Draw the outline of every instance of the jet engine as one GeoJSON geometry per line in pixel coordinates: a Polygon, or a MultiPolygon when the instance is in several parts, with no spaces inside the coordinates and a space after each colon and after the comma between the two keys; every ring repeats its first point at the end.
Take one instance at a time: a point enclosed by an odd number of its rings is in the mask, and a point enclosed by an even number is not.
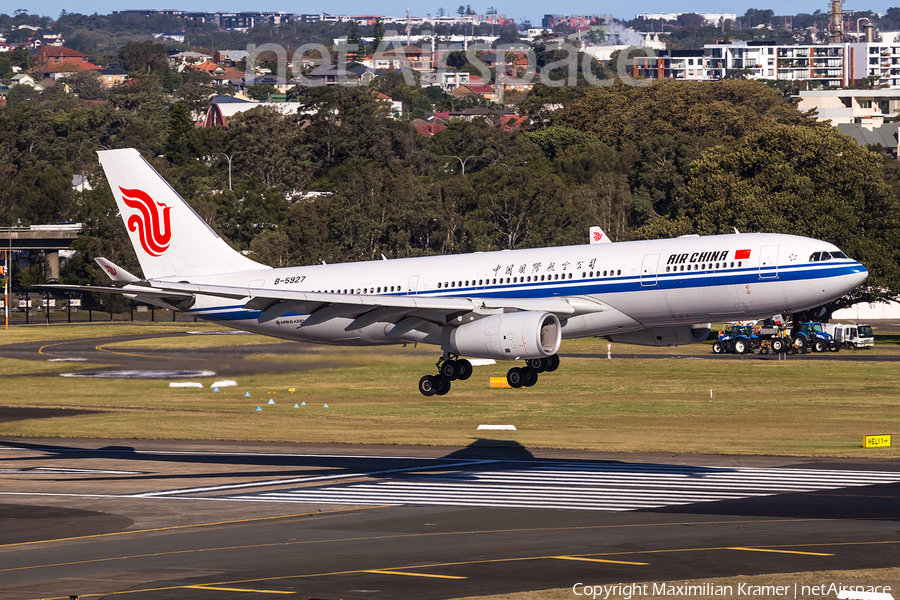
{"type": "Polygon", "coordinates": [[[541,358],[552,356],[558,351],[561,340],[561,326],[558,318],[553,313],[532,311],[522,311],[494,315],[459,326],[450,331],[449,344],[452,351],[459,355],[506,360],[541,358]]]}
{"type": "Polygon", "coordinates": [[[705,324],[698,324],[667,327],[653,327],[625,333],[610,335],[609,339],[616,342],[648,346],[673,346],[699,343],[707,340],[711,326],[710,322],[705,324]]]}

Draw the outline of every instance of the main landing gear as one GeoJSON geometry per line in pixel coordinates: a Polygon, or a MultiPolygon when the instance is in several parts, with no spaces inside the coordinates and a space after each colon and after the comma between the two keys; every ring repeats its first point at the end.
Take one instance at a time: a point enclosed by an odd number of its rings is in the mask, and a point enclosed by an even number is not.
{"type": "Polygon", "coordinates": [[[544,372],[553,372],[560,366],[560,360],[557,354],[547,357],[526,360],[526,367],[514,367],[509,370],[507,374],[507,381],[512,388],[530,387],[536,384],[538,380],[538,374],[544,372]]]}
{"type": "Polygon", "coordinates": [[[427,375],[422,377],[419,382],[419,390],[424,396],[440,395],[444,395],[449,392],[451,386],[451,382],[455,380],[466,380],[473,374],[473,366],[468,360],[452,359],[450,354],[445,354],[437,364],[439,373],[436,375],[427,375]]]}
{"type": "MultiPolygon", "coordinates": [[[[419,382],[419,390],[424,396],[443,395],[448,394],[453,380],[466,380],[473,374],[473,367],[467,359],[452,358],[450,354],[446,354],[437,362],[438,375],[427,375],[422,377],[419,382]]],[[[531,387],[537,383],[539,373],[556,371],[560,364],[559,356],[555,354],[549,357],[526,360],[525,367],[512,367],[507,374],[507,381],[512,388],[531,387]]]]}

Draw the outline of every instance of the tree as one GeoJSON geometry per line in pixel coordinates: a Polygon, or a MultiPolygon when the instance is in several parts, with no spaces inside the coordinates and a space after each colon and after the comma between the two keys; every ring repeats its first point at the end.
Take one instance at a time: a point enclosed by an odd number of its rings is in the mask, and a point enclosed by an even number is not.
{"type": "Polygon", "coordinates": [[[97,75],[94,71],[80,71],[70,76],[66,81],[71,87],[73,92],[77,94],[81,98],[88,100],[104,99],[107,95],[97,75]]]}
{"type": "Polygon", "coordinates": [[[464,16],[468,13],[466,11],[466,7],[462,5],[461,5],[457,8],[456,12],[460,17],[464,16]]]}
{"type": "MultiPolygon", "coordinates": [[[[828,306],[833,309],[860,301],[897,298],[900,294],[900,205],[884,181],[881,158],[831,127],[800,127],[775,126],[753,134],[735,146],[717,146],[704,151],[690,168],[686,191],[688,199],[683,220],[658,219],[637,232],[638,237],[655,237],[673,232],[706,234],[729,233],[736,227],[743,232],[771,232],[801,235],[831,242],[868,267],[870,275],[866,285],[828,306]]],[[[795,257],[804,261],[809,257],[795,257]]]]}
{"type": "Polygon", "coordinates": [[[726,80],[715,82],[687,82],[665,79],[646,87],[628,86],[617,80],[613,87],[592,87],[556,115],[555,124],[571,127],[597,135],[600,140],[618,150],[639,148],[647,139],[655,135],[684,133],[721,140],[735,140],[775,124],[819,126],[813,117],[801,113],[778,92],[759,82],[738,80],[726,80]]]}
{"type": "Polygon", "coordinates": [[[446,10],[442,7],[439,7],[436,14],[439,18],[443,18],[446,14],[446,10]]]}
{"type": "Polygon", "coordinates": [[[377,51],[381,44],[384,36],[384,31],[382,23],[380,19],[376,19],[375,23],[373,27],[373,51],[377,51]]]}
{"type": "Polygon", "coordinates": [[[123,69],[132,72],[136,72],[145,74],[158,73],[168,69],[168,56],[164,45],[150,41],[139,42],[129,41],[119,49],[119,59],[123,69]]]}
{"type": "Polygon", "coordinates": [[[183,102],[174,103],[169,115],[166,141],[164,146],[166,158],[170,161],[176,163],[182,163],[186,161],[188,157],[187,147],[185,143],[185,138],[194,128],[194,124],[189,107],[183,102]]]}
{"type": "Polygon", "coordinates": [[[262,101],[268,99],[270,95],[277,93],[277,89],[272,85],[266,84],[254,84],[247,87],[246,93],[249,98],[262,101]]]}

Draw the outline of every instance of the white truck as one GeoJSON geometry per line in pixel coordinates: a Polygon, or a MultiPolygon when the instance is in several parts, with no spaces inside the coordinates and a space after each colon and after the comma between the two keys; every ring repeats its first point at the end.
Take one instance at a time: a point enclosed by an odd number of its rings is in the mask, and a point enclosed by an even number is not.
{"type": "Polygon", "coordinates": [[[866,324],[839,324],[825,324],[825,329],[841,347],[848,348],[869,348],[874,347],[874,337],[872,327],[866,324]]]}

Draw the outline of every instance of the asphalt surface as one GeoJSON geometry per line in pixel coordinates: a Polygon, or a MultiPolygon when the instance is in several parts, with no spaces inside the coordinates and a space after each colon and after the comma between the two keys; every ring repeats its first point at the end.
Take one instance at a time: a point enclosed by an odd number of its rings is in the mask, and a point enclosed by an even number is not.
{"type": "Polygon", "coordinates": [[[433,448],[131,441],[0,439],[0,597],[5,599],[133,597],[137,599],[250,599],[292,595],[299,598],[444,598],[573,586],[801,571],[893,567],[900,561],[900,460],[833,460],[760,457],[629,455],[496,448],[486,439],[467,448],[433,448]]]}
{"type": "MultiPolygon", "coordinates": [[[[900,563],[900,460],[820,459],[566,452],[500,447],[487,437],[466,448],[342,446],[115,440],[26,440],[0,437],[0,598],[11,600],[46,598],[251,599],[283,596],[326,599],[402,598],[437,599],[562,587],[800,571],[893,567],[900,563]]],[[[94,370],[98,363],[129,369],[210,369],[223,376],[298,369],[299,363],[247,361],[251,353],[304,353],[301,343],[185,351],[156,350],[112,351],[107,343],[151,337],[144,335],[2,346],[0,357],[85,359],[72,370],[94,370]]],[[[0,420],[66,416],[78,410],[0,407],[0,420]]],[[[852,360],[860,354],[843,352],[822,358],[852,360]]]]}

